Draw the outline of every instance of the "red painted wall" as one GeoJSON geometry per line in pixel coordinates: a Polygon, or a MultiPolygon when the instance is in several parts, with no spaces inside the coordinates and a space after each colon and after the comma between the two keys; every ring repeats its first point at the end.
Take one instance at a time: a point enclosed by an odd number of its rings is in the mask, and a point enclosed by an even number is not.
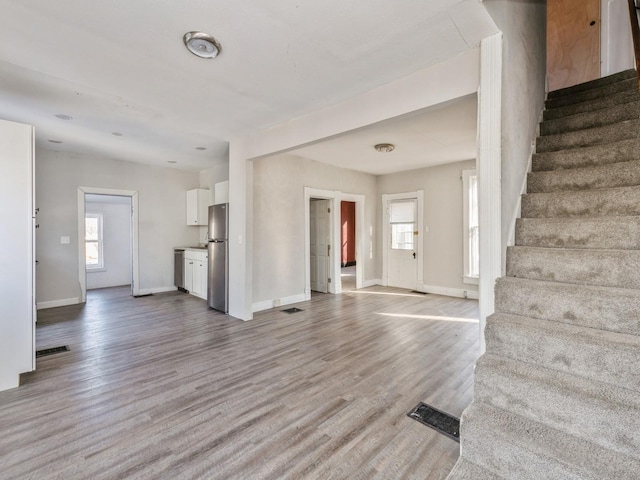
{"type": "Polygon", "coordinates": [[[341,258],[342,266],[346,266],[348,264],[355,264],[355,202],[349,202],[343,201],[341,204],[341,258]]]}

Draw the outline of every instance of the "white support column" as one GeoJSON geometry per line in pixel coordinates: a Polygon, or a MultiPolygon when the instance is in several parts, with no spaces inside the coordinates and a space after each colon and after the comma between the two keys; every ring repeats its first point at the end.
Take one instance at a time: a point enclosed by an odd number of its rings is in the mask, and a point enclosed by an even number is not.
{"type": "Polygon", "coordinates": [[[242,148],[231,143],[229,155],[229,260],[229,315],[244,320],[249,320],[253,319],[252,304],[252,260],[253,252],[252,245],[253,223],[253,163],[248,160],[242,148]]]}
{"type": "Polygon", "coordinates": [[[486,348],[484,332],[487,317],[493,313],[495,308],[494,293],[495,283],[502,273],[501,216],[501,122],[502,92],[502,33],[484,39],[481,44],[480,79],[478,118],[478,168],[480,268],[479,294],[480,334],[480,354],[484,353],[486,348]]]}

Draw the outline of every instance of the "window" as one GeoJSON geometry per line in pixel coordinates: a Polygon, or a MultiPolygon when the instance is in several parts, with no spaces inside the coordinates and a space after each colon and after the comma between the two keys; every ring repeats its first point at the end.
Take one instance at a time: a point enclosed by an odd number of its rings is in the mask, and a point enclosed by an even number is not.
{"type": "Polygon", "coordinates": [[[91,270],[104,268],[103,249],[103,215],[100,213],[86,213],[85,218],[85,259],[86,269],[91,270]]]}
{"type": "Polygon", "coordinates": [[[463,206],[464,250],[464,283],[473,284],[478,284],[479,274],[479,233],[478,210],[478,183],[476,170],[466,170],[462,172],[463,184],[463,206]]]}
{"type": "Polygon", "coordinates": [[[395,201],[390,203],[389,220],[391,228],[391,248],[399,250],[414,250],[414,244],[415,216],[416,204],[416,200],[411,200],[395,201]]]}

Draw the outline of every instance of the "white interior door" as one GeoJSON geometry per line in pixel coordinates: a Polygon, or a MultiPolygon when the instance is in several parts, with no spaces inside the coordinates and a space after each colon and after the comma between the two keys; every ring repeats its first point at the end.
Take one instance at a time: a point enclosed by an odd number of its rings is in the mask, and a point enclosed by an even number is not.
{"type": "Polygon", "coordinates": [[[418,231],[417,224],[417,199],[390,200],[387,205],[388,232],[389,238],[387,243],[388,247],[387,257],[388,285],[401,288],[416,289],[417,285],[417,267],[418,263],[417,252],[418,231]]]}
{"type": "Polygon", "coordinates": [[[328,286],[330,259],[330,221],[329,200],[310,199],[310,280],[311,290],[324,293],[328,293],[328,286]]]}

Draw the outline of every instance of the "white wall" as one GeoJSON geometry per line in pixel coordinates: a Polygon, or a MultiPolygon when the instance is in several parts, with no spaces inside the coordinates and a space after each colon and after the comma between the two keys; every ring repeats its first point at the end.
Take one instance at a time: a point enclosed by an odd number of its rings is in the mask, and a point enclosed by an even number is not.
{"type": "MultiPolygon", "coordinates": [[[[305,294],[305,246],[304,187],[365,195],[365,222],[367,231],[375,232],[377,204],[376,187],[376,176],[340,168],[290,155],[282,155],[253,161],[253,233],[255,240],[253,244],[253,304],[257,303],[305,294]]],[[[367,253],[364,257],[364,281],[378,278],[375,259],[367,253]]]]}
{"type": "MultiPolygon", "coordinates": [[[[86,213],[101,213],[103,217],[103,258],[104,268],[98,269],[88,269],[86,275],[87,289],[94,289],[131,284],[131,202],[129,197],[125,199],[129,202],[122,203],[86,202],[86,213]]],[[[108,202],[109,196],[101,196],[108,202]]]]}
{"type": "Polygon", "coordinates": [[[132,190],[137,191],[139,196],[139,265],[140,289],[160,290],[173,288],[173,247],[195,244],[198,240],[198,228],[186,226],[186,191],[199,186],[198,174],[166,168],[158,168],[120,161],[38,149],[36,153],[36,191],[37,203],[40,208],[39,222],[40,227],[37,233],[37,257],[40,262],[37,271],[36,295],[38,303],[79,301],[80,289],[78,276],[77,191],[78,186],[132,190]],[[70,244],[60,244],[60,236],[70,236],[70,244]]]}
{"type": "Polygon", "coordinates": [[[545,99],[546,53],[546,0],[515,1],[511,0],[484,0],[483,4],[503,34],[502,114],[502,196],[501,200],[502,220],[502,237],[503,257],[507,245],[512,242],[515,226],[515,219],[520,215],[520,198],[526,183],[526,175],[530,167],[532,148],[545,99]]]}
{"type": "MultiPolygon", "coordinates": [[[[429,227],[429,233],[420,232],[423,243],[424,284],[444,289],[457,290],[460,295],[465,291],[478,292],[478,286],[463,284],[463,225],[462,170],[475,169],[475,160],[466,161],[380,176],[377,183],[378,195],[424,190],[424,210],[423,215],[424,225],[429,227]]],[[[382,213],[378,217],[377,256],[382,260],[382,213]]]]}
{"type": "Polygon", "coordinates": [[[635,68],[634,61],[633,42],[630,23],[628,0],[601,0],[601,76],[607,76],[628,69],[635,68]]]}

